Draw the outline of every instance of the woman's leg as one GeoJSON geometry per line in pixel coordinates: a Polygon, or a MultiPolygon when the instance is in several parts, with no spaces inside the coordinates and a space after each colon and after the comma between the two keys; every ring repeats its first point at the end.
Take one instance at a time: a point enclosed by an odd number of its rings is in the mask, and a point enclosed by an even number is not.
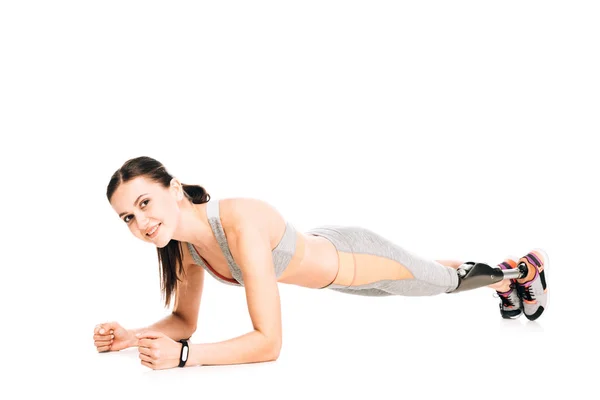
{"type": "Polygon", "coordinates": [[[344,292],[371,296],[394,295],[417,296],[428,296],[451,292],[458,287],[459,279],[456,270],[408,251],[397,244],[368,229],[356,226],[324,226],[311,230],[309,233],[325,237],[334,244],[338,252],[339,264],[338,273],[334,281],[327,288],[344,292]]]}
{"type": "MultiPolygon", "coordinates": [[[[338,273],[334,281],[325,287],[335,290],[351,293],[375,296],[389,295],[426,296],[453,292],[459,284],[457,269],[463,262],[456,260],[445,260],[437,261],[420,256],[407,250],[396,243],[368,229],[355,226],[322,226],[309,231],[309,233],[325,237],[333,243],[338,252],[339,264],[338,273]]],[[[510,280],[504,280],[487,286],[497,291],[501,291],[510,286],[510,280]]]]}

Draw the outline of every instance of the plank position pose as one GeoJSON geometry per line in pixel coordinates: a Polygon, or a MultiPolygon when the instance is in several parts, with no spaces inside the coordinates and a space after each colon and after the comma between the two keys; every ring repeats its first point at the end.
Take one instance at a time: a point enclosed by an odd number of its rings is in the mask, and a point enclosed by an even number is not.
{"type": "Polygon", "coordinates": [[[117,214],[136,237],[157,247],[162,290],[167,308],[175,297],[172,313],[149,327],[127,330],[115,321],[95,325],[93,339],[98,352],[116,351],[137,346],[142,365],[155,369],[190,366],[250,363],[277,360],[281,348],[282,336],[278,282],[316,289],[327,289],[350,294],[373,296],[429,296],[488,287],[498,292],[500,313],[503,318],[515,318],[524,313],[529,320],[536,320],[543,312],[548,298],[544,268],[548,267],[548,257],[542,249],[532,250],[521,258],[510,257],[493,267],[484,263],[426,259],[413,254],[376,233],[362,227],[325,225],[303,232],[298,231],[265,201],[247,198],[213,200],[202,186],[183,184],[171,175],[162,163],[150,157],[139,157],[128,160],[114,173],[107,187],[107,198],[117,214]],[[222,283],[244,287],[249,311],[254,330],[241,336],[220,342],[192,344],[188,341],[196,329],[205,271],[222,283]]]}

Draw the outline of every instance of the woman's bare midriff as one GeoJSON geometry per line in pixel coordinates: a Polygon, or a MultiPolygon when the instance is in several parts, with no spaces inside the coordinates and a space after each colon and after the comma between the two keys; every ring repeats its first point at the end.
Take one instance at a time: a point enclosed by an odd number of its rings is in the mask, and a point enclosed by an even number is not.
{"type": "Polygon", "coordinates": [[[338,269],[338,254],[332,243],[328,240],[322,237],[304,233],[298,233],[297,248],[300,241],[304,241],[304,250],[302,258],[297,263],[293,259],[277,281],[285,283],[311,288],[321,288],[328,285],[335,279],[338,269]]]}

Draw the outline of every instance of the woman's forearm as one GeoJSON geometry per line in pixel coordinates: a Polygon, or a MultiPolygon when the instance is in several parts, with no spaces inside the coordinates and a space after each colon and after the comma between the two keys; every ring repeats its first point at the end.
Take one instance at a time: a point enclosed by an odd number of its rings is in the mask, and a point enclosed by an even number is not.
{"type": "MultiPolygon", "coordinates": [[[[128,330],[133,336],[135,338],[135,334],[149,330],[161,332],[168,336],[172,339],[177,341],[181,339],[187,339],[194,333],[195,329],[193,326],[188,323],[182,318],[176,314],[171,313],[162,319],[146,327],[131,329],[128,330]]],[[[137,345],[137,339],[135,339],[132,346],[137,345]]]]}
{"type": "Polygon", "coordinates": [[[220,342],[195,344],[190,343],[189,356],[186,366],[236,364],[275,361],[279,356],[281,344],[268,339],[265,335],[258,331],[253,331],[244,335],[235,338],[220,342]]]}

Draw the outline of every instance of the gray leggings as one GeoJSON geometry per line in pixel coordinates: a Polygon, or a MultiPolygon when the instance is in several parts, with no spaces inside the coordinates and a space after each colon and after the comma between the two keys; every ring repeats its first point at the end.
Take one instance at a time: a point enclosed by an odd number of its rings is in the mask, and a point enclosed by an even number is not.
{"type": "Polygon", "coordinates": [[[388,296],[393,295],[416,296],[429,296],[450,292],[458,286],[458,276],[455,269],[443,265],[433,260],[426,259],[411,253],[378,234],[368,229],[354,226],[347,226],[325,225],[306,231],[311,235],[324,237],[330,241],[338,251],[339,261],[339,268],[338,275],[332,283],[324,287],[339,292],[368,296],[388,296]]]}

